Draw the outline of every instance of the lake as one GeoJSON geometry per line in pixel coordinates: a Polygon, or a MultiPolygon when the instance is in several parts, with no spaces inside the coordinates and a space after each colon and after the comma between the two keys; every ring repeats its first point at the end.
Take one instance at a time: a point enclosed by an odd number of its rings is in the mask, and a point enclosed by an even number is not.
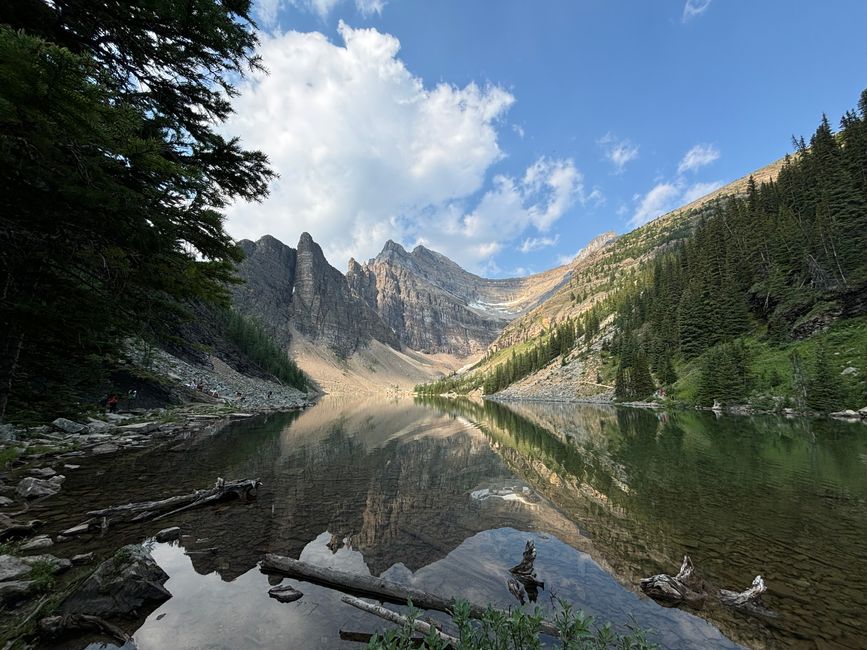
{"type": "Polygon", "coordinates": [[[171,577],[165,586],[174,596],[144,618],[134,636],[137,648],[311,648],[362,647],[339,639],[339,630],[374,632],[382,622],[339,602],[340,593],[298,580],[285,580],[305,593],[300,601],[284,605],[267,597],[268,587],[281,581],[261,574],[256,564],[268,551],[339,569],[386,577],[432,592],[505,607],[520,606],[507,589],[508,568],[518,563],[525,542],[532,538],[538,550],[536,568],[545,585],[536,604],[550,611],[555,596],[617,626],[636,625],[650,631],[650,639],[667,648],[799,647],[865,648],[867,639],[867,428],[862,424],[798,418],[723,416],[702,412],[667,413],[597,405],[394,399],[357,401],[328,397],[304,412],[256,417],[163,446],[106,457],[82,458],[80,468],[70,471],[61,493],[33,509],[58,530],[81,522],[87,510],[134,500],[160,498],[211,485],[217,477],[262,479],[257,500],[186,512],[156,523],[118,528],[102,538],[64,542],[62,555],[95,549],[106,554],[124,543],[140,542],[160,528],[178,524],[184,533],[179,543],[153,544],[153,556],[171,577]],[[760,573],[769,585],[764,599],[773,616],[756,618],[710,602],[700,613],[662,607],[638,592],[639,579],[659,572],[676,573],[684,554],[690,554],[700,574],[713,586],[741,591],[760,573]]]}

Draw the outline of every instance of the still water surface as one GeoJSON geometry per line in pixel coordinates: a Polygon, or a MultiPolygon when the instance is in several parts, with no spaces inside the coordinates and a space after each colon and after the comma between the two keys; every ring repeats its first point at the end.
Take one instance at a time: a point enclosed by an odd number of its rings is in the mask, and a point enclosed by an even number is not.
{"type": "MultiPolygon", "coordinates": [[[[134,634],[137,648],[342,648],[338,630],[373,632],[380,622],[339,602],[340,594],[302,581],[287,580],[306,595],[288,606],[268,598],[269,579],[255,565],[269,551],[344,570],[380,575],[433,592],[506,607],[518,605],[505,586],[509,567],[519,562],[525,540],[534,539],[538,550],[536,569],[546,585],[537,604],[548,610],[554,595],[619,626],[635,623],[651,631],[651,638],[665,648],[799,647],[867,648],[867,427],[860,424],[766,417],[717,417],[704,413],[667,414],[589,405],[539,404],[508,405],[445,401],[348,401],[330,397],[303,413],[260,417],[164,447],[86,460],[70,474],[61,496],[43,503],[44,517],[61,527],[80,522],[86,509],[175,494],[210,485],[217,476],[263,480],[257,501],[183,513],[156,526],[181,525],[181,544],[154,544],[153,556],[171,577],[166,586],[174,597],[149,614],[134,634]],[[699,614],[661,607],[637,592],[639,579],[657,572],[675,573],[684,553],[690,554],[701,574],[715,587],[742,590],[760,572],[770,586],[765,600],[776,616],[758,620],[712,603],[699,614]]],[[[109,549],[153,535],[154,525],[114,530],[107,538],[69,542],[69,551],[109,549]]]]}

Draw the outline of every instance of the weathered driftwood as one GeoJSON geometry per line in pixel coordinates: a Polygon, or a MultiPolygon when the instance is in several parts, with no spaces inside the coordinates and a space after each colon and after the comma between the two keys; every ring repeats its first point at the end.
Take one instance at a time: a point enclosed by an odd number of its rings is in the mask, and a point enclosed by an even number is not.
{"type": "MultiPolygon", "coordinates": [[[[410,620],[405,616],[381,606],[360,599],[349,595],[344,595],[340,600],[345,603],[398,625],[405,626],[410,620]]],[[[425,635],[432,633],[438,637],[444,642],[456,648],[458,644],[458,639],[443,632],[429,623],[416,618],[412,623],[413,630],[425,635]]]]}
{"type": "Polygon", "coordinates": [[[751,587],[741,592],[735,592],[728,590],[721,589],[719,592],[719,599],[723,604],[740,610],[756,616],[771,617],[775,616],[774,612],[767,608],[762,601],[761,596],[767,589],[763,578],[759,575],[754,578],[751,587]]]}
{"type": "MultiPolygon", "coordinates": [[[[316,566],[290,558],[273,554],[267,554],[264,560],[260,562],[260,570],[267,574],[275,574],[302,579],[331,588],[398,604],[406,604],[410,599],[414,606],[424,610],[435,610],[448,613],[452,611],[454,601],[410,587],[377,577],[358,575],[316,566]]],[[[481,619],[486,613],[486,608],[470,603],[469,614],[472,618],[481,619]]],[[[542,621],[540,630],[545,634],[556,637],[558,633],[557,627],[548,621],[542,621]]]]}
{"type": "Polygon", "coordinates": [[[524,589],[519,581],[514,578],[512,578],[507,581],[507,587],[510,592],[519,601],[521,605],[525,604],[527,595],[524,589]]]}
{"type": "Polygon", "coordinates": [[[735,592],[727,590],[720,590],[719,597],[724,604],[735,607],[740,607],[758,601],[767,588],[760,574],[753,581],[751,587],[742,592],[735,592]]]}
{"type": "Polygon", "coordinates": [[[510,572],[514,574],[525,575],[534,575],[534,563],[536,556],[536,551],[534,542],[531,539],[526,542],[522,557],[522,561],[517,565],[511,568],[510,572]]]}
{"type": "Polygon", "coordinates": [[[39,628],[43,635],[52,638],[60,637],[71,633],[96,632],[103,634],[123,644],[129,641],[131,637],[120,628],[99,617],[85,614],[69,614],[62,616],[52,616],[41,619],[39,623],[39,628]]]}
{"type": "Polygon", "coordinates": [[[198,490],[192,493],[155,501],[131,503],[88,512],[91,518],[76,526],[61,532],[61,535],[68,537],[107,529],[111,525],[123,522],[132,522],[155,521],[188,510],[227,500],[250,497],[262,483],[257,479],[246,479],[228,482],[219,477],[213,488],[198,490]]]}
{"type": "Polygon", "coordinates": [[[685,555],[680,570],[676,576],[671,576],[667,574],[659,574],[648,578],[642,579],[640,585],[645,594],[664,605],[671,606],[683,604],[699,610],[704,604],[707,598],[707,594],[690,558],[685,555]]]}
{"type": "MultiPolygon", "coordinates": [[[[526,590],[525,594],[531,602],[536,602],[539,588],[544,589],[544,582],[537,580],[534,565],[536,554],[535,544],[532,540],[528,540],[525,545],[522,560],[519,564],[511,568],[510,571],[516,580],[520,582],[526,590]]],[[[518,597],[522,604],[524,604],[523,599],[515,593],[511,584],[507,583],[510,591],[518,597]]]]}

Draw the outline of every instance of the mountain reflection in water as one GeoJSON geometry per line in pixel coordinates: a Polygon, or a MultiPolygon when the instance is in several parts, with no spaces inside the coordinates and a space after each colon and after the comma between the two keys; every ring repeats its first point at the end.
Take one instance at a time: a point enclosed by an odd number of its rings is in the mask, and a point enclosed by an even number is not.
{"type": "MultiPolygon", "coordinates": [[[[44,502],[44,518],[61,527],[82,521],[84,511],[112,504],[184,492],[211,484],[216,477],[262,479],[258,500],[180,514],[159,524],[182,526],[181,545],[156,544],[153,555],[171,576],[166,586],[174,597],[151,613],[134,636],[138,648],[189,647],[339,647],[338,630],[375,631],[380,622],[339,602],[338,592],[291,580],[306,596],[289,606],[267,598],[268,580],[255,565],[269,551],[349,571],[383,576],[437,593],[505,606],[518,606],[506,588],[507,569],[519,560],[525,540],[534,539],[538,548],[537,570],[546,585],[538,604],[550,609],[552,593],[602,618],[625,624],[633,618],[663,647],[735,647],[716,628],[690,613],[663,608],[635,592],[639,578],[661,570],[675,571],[683,552],[691,554],[701,572],[717,586],[742,588],[760,571],[769,583],[768,603],[780,613],[776,621],[758,621],[711,606],[704,614],[734,640],[756,647],[787,645],[856,647],[865,631],[856,611],[864,608],[864,571],[855,570],[864,557],[864,437],[845,427],[811,434],[781,420],[726,419],[718,421],[689,413],[662,420],[654,413],[589,406],[532,405],[515,408],[470,402],[348,401],[330,398],[302,413],[257,418],[165,448],[86,460],[69,478],[54,503],[44,502]],[[808,533],[811,525],[838,537],[826,542],[808,533]],[[817,498],[826,511],[813,518],[817,498]]],[[[68,542],[69,553],[103,543],[106,551],[153,534],[153,525],[118,529],[102,541],[68,542]]]]}

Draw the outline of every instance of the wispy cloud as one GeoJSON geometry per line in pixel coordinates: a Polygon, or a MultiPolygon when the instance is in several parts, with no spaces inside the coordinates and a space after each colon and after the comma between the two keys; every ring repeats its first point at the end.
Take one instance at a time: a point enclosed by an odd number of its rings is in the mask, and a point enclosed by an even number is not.
{"type": "Polygon", "coordinates": [[[364,17],[368,17],[374,14],[381,15],[387,3],[386,0],[355,0],[355,4],[357,9],[364,17]]]}
{"type": "Polygon", "coordinates": [[[598,141],[598,144],[604,148],[606,158],[615,166],[616,173],[622,173],[626,164],[638,157],[639,153],[639,147],[630,142],[630,140],[617,138],[615,135],[609,132],[598,141]]]}
{"type": "MultiPolygon", "coordinates": [[[[257,0],[254,5],[255,15],[260,26],[271,31],[279,25],[278,15],[285,6],[292,6],[297,9],[315,14],[323,21],[327,20],[333,9],[345,0],[257,0]]],[[[381,15],[387,3],[387,0],[354,0],[355,8],[365,19],[373,15],[381,15]]]]}
{"type": "Polygon", "coordinates": [[[633,198],[637,205],[629,224],[633,227],[638,227],[671,211],[688,204],[718,189],[724,184],[720,181],[702,182],[687,184],[681,176],[673,182],[659,182],[650,191],[643,195],[639,194],[633,198]]]}
{"type": "Polygon", "coordinates": [[[717,160],[720,156],[719,150],[711,144],[697,144],[690,149],[683,157],[678,166],[678,173],[682,174],[688,171],[695,171],[717,160]]]}
{"type": "Polygon", "coordinates": [[[685,23],[702,14],[709,8],[712,0],[686,0],[683,10],[682,17],[682,22],[685,23]]]}
{"type": "Polygon", "coordinates": [[[524,240],[519,248],[522,253],[527,253],[532,252],[556,245],[559,241],[559,234],[552,237],[529,237],[524,240]]]}
{"type": "Polygon", "coordinates": [[[657,183],[647,194],[637,197],[638,205],[629,225],[637,227],[667,212],[676,207],[676,202],[681,192],[673,183],[657,183]]]}
{"type": "Polygon", "coordinates": [[[516,124],[512,124],[511,128],[513,132],[517,134],[521,139],[523,139],[525,135],[525,131],[524,130],[520,125],[516,124]]]}

